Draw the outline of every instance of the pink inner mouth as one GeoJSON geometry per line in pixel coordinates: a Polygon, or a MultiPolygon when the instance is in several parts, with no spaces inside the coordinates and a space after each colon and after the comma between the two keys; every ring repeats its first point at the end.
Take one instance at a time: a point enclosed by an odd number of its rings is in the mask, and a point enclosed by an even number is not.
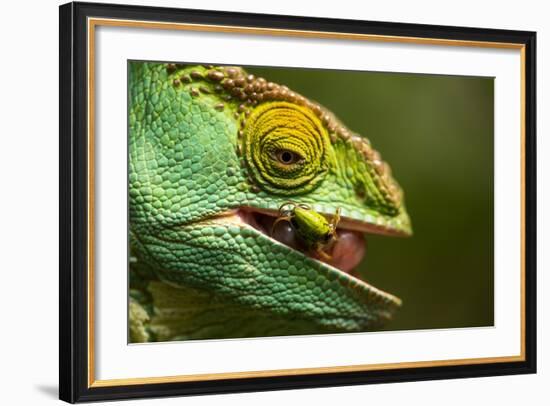
{"type": "Polygon", "coordinates": [[[239,210],[238,215],[242,221],[283,244],[303,253],[305,255],[328,264],[342,271],[355,276],[354,269],[361,261],[365,255],[366,247],[364,234],[360,232],[341,228],[337,228],[337,233],[338,239],[322,249],[331,259],[324,258],[312,250],[304,246],[298,238],[294,229],[288,222],[284,221],[279,222],[272,231],[274,221],[276,217],[267,214],[245,210],[239,210]]]}

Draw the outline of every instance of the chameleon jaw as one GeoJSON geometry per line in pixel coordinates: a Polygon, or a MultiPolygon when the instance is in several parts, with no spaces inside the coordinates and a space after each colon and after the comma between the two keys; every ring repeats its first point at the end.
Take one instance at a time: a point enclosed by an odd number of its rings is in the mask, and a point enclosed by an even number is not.
{"type": "MultiPolygon", "coordinates": [[[[276,219],[276,211],[266,213],[265,210],[256,210],[255,208],[245,207],[229,213],[226,219],[232,222],[235,221],[241,226],[253,228],[257,232],[265,237],[270,239],[273,243],[282,245],[296,254],[305,256],[336,273],[351,286],[361,290],[370,291],[371,293],[395,307],[401,307],[401,300],[397,297],[379,289],[371,285],[361,278],[359,274],[353,271],[355,267],[360,262],[363,257],[366,244],[361,244],[360,253],[356,253],[358,256],[354,265],[347,270],[342,269],[329,262],[323,260],[319,257],[292,247],[270,236],[269,233],[271,223],[276,219]],[[260,223],[268,221],[267,226],[260,223]]],[[[342,233],[340,227],[338,232],[342,233]]]]}
{"type": "Polygon", "coordinates": [[[369,318],[369,328],[373,328],[392,318],[393,312],[403,304],[398,297],[377,288],[350,272],[346,272],[332,265],[299,250],[293,248],[271,237],[269,232],[259,223],[258,218],[262,214],[249,207],[245,207],[221,213],[205,221],[209,224],[225,227],[238,227],[248,231],[248,235],[253,232],[256,240],[268,240],[273,246],[274,252],[286,251],[289,259],[300,257],[306,261],[302,263],[306,266],[303,270],[305,277],[311,277],[311,271],[315,270],[319,275],[315,283],[335,283],[350,292],[348,298],[353,298],[357,305],[370,309],[367,313],[363,312],[348,316],[358,322],[361,326],[351,328],[358,331],[364,329],[363,320],[366,314],[376,314],[375,319],[369,318]],[[308,261],[312,264],[307,265],[308,261]]]}
{"type": "MultiPolygon", "coordinates": [[[[376,329],[390,320],[402,303],[400,299],[393,295],[377,288],[353,275],[293,248],[271,237],[268,231],[264,232],[257,221],[258,213],[247,207],[221,212],[193,223],[192,227],[198,239],[195,243],[200,244],[200,237],[208,236],[219,240],[219,252],[232,253],[240,258],[236,261],[232,260],[227,265],[219,264],[218,255],[214,250],[211,255],[213,261],[220,267],[228,266],[227,271],[216,272],[215,277],[220,278],[218,288],[224,291],[233,289],[233,284],[226,284],[231,278],[230,274],[235,271],[234,266],[241,266],[248,274],[245,294],[241,288],[236,293],[239,301],[259,300],[267,310],[276,311],[282,303],[289,307],[294,317],[307,319],[334,332],[366,331],[376,329]],[[261,299],[265,295],[273,297],[264,303],[261,299]],[[308,304],[300,309],[297,303],[308,304]],[[269,266],[262,267],[266,262],[269,266]]],[[[178,268],[174,275],[182,276],[178,268]]]]}

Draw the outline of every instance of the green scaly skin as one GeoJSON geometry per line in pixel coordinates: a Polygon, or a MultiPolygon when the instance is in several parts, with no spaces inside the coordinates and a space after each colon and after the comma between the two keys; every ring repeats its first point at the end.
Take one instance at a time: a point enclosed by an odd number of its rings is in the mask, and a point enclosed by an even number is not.
{"type": "Polygon", "coordinates": [[[401,190],[391,175],[389,167],[366,139],[352,133],[326,109],[285,87],[249,75],[241,68],[130,62],[129,86],[129,195],[131,260],[130,337],[131,342],[360,331],[375,329],[390,318],[400,303],[398,299],[330,266],[278,242],[245,222],[237,213],[259,212],[275,215],[281,204],[290,200],[307,205],[330,218],[340,207],[341,215],[340,227],[379,234],[410,235],[411,227],[403,202],[401,190]],[[280,161],[281,151],[290,151],[294,160],[290,165],[280,161]]]}

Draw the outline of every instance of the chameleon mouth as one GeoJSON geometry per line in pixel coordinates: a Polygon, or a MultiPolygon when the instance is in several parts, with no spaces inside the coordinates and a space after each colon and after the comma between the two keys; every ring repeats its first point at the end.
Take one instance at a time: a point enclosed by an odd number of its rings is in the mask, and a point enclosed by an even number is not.
{"type": "Polygon", "coordinates": [[[273,239],[311,258],[329,265],[339,270],[360,279],[360,275],[355,270],[357,266],[363,259],[366,251],[366,245],[364,236],[364,232],[341,227],[337,228],[336,232],[338,239],[322,249],[326,256],[323,256],[309,249],[299,240],[293,227],[286,221],[279,222],[273,227],[275,221],[277,217],[275,212],[260,211],[253,211],[250,209],[242,209],[238,211],[238,215],[243,222],[273,239]]]}

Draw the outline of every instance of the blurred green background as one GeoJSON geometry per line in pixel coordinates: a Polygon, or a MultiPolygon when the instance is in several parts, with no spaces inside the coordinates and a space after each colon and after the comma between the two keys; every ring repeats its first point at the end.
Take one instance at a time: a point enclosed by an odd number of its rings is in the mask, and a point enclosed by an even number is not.
{"type": "Polygon", "coordinates": [[[247,67],[249,73],[283,84],[330,109],[353,131],[367,137],[390,165],[395,177],[404,189],[406,206],[412,220],[414,235],[410,238],[367,236],[367,253],[360,269],[368,282],[401,298],[404,306],[385,330],[468,327],[493,325],[493,90],[493,78],[282,68],[247,67]]]}

